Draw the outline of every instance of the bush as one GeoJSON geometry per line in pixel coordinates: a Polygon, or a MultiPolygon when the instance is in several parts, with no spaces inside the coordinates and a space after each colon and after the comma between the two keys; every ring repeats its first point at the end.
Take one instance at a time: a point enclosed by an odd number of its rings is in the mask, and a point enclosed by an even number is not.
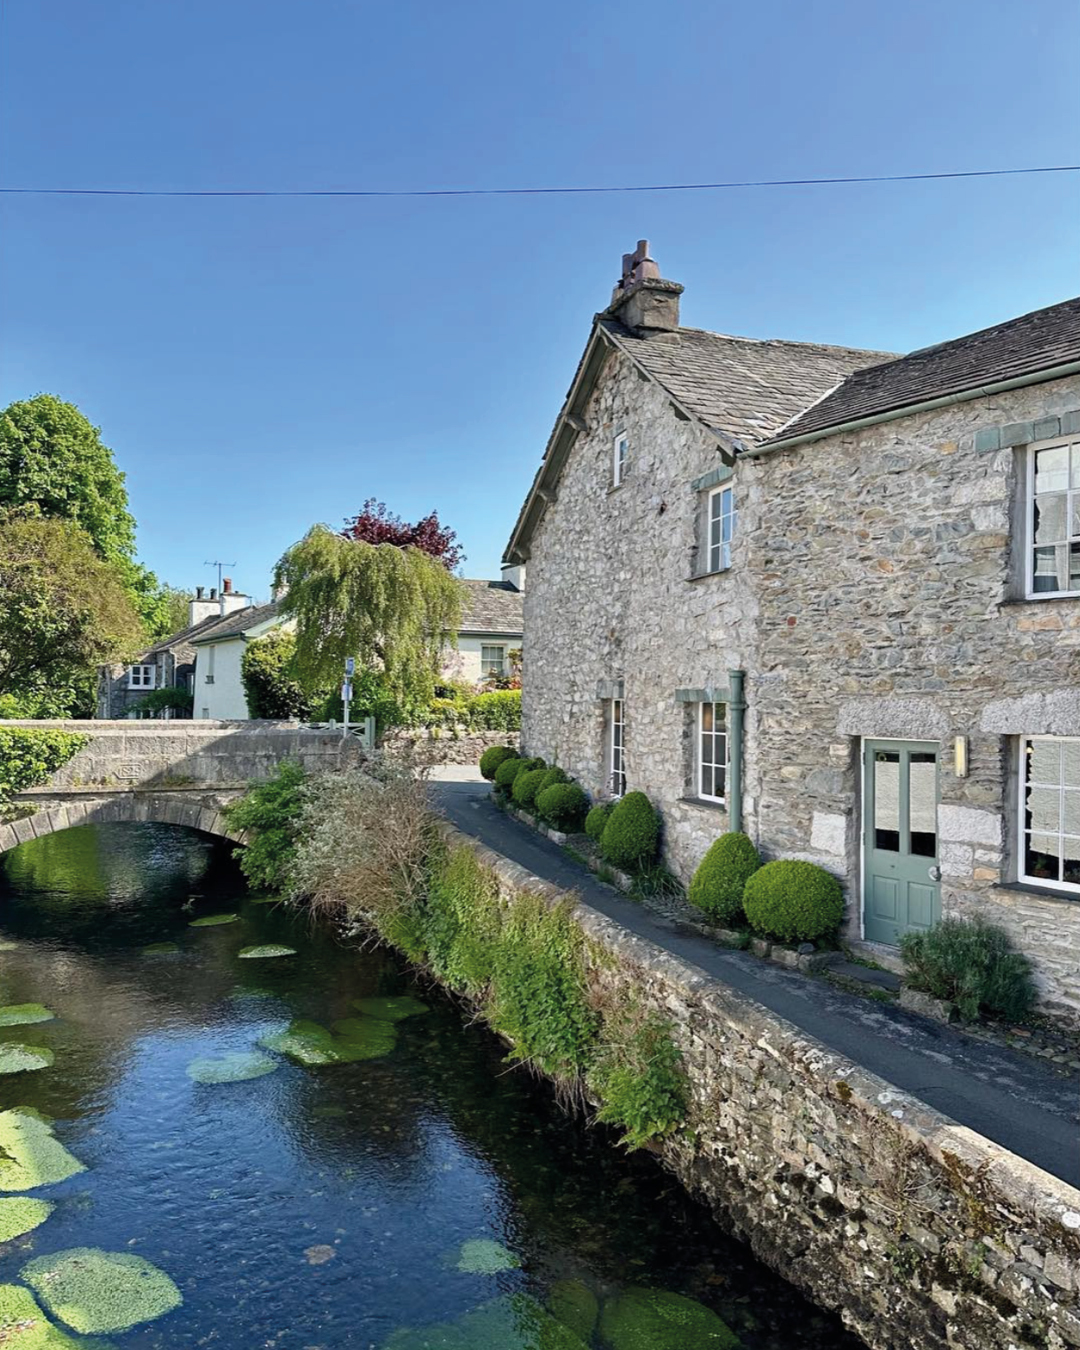
{"type": "Polygon", "coordinates": [[[497,770],[506,760],[520,758],[518,750],[504,745],[496,745],[488,748],[481,756],[479,763],[480,772],[485,779],[493,782],[497,770]]]}
{"type": "Polygon", "coordinates": [[[730,832],[720,836],[710,847],[695,872],[688,891],[688,900],[718,922],[735,922],[744,918],[743,897],[746,882],[762,865],[757,849],[744,833],[730,832]]]}
{"type": "Polygon", "coordinates": [[[536,798],[536,806],[541,816],[557,829],[571,831],[579,828],[588,806],[586,794],[580,786],[574,783],[558,781],[541,789],[536,798]]]}
{"type": "Polygon", "coordinates": [[[513,783],[512,794],[513,800],[516,805],[526,808],[533,806],[537,795],[540,790],[546,775],[546,769],[538,767],[518,774],[513,783]]]}
{"type": "Polygon", "coordinates": [[[643,792],[635,791],[627,794],[616,803],[606,824],[601,839],[601,850],[605,859],[616,867],[634,869],[650,863],[657,856],[659,841],[659,820],[655,809],[643,792]]]}
{"type": "Polygon", "coordinates": [[[521,727],[521,690],[495,690],[477,695],[468,702],[467,713],[469,724],[476,730],[519,731],[521,727]]]}
{"type": "Polygon", "coordinates": [[[780,860],[767,863],[752,874],[744,885],[743,906],[748,920],[755,930],[783,941],[812,941],[836,931],[841,921],[844,905],[842,889],[836,878],[819,866],[805,861],[780,860]]]}
{"type": "Polygon", "coordinates": [[[585,831],[588,836],[599,843],[612,810],[612,803],[598,803],[589,810],[585,822],[585,831]]]}
{"type": "Polygon", "coordinates": [[[983,1011],[1013,1021],[1022,1020],[1031,1010],[1037,997],[1029,960],[1015,949],[1006,931],[977,917],[973,920],[945,919],[927,931],[903,934],[900,944],[908,983],[940,999],[953,1001],[964,1019],[973,1022],[983,1011]]]}
{"type": "Polygon", "coordinates": [[[506,760],[497,768],[494,779],[495,788],[508,796],[512,790],[514,781],[518,774],[526,770],[527,761],[519,757],[506,760]]]}
{"type": "Polygon", "coordinates": [[[603,1102],[596,1119],[623,1127],[625,1133],[621,1142],[631,1151],[677,1130],[686,1119],[688,1092],[682,1058],[672,1036],[669,1021],[633,1003],[608,1010],[605,1017],[599,1050],[587,1077],[589,1086],[603,1102]]]}
{"type": "Polygon", "coordinates": [[[185,690],[177,687],[163,687],[150,692],[134,706],[140,715],[153,718],[166,709],[189,715],[193,712],[193,695],[185,690]]]}
{"type": "Polygon", "coordinates": [[[283,891],[289,885],[291,868],[296,854],[305,772],[297,761],[283,761],[272,778],[251,784],[244,797],[225,806],[223,812],[231,828],[249,834],[247,844],[234,853],[251,887],[283,891]]]}
{"type": "Polygon", "coordinates": [[[291,673],[296,641],[293,634],[278,630],[246,645],[241,660],[241,678],[249,715],[253,719],[287,720],[292,719],[309,720],[313,713],[313,701],[291,673]]]}
{"type": "Polygon", "coordinates": [[[1,728],[0,733],[0,808],[13,795],[29,788],[42,784],[90,741],[91,737],[83,734],[44,728],[1,728]]]}
{"type": "Polygon", "coordinates": [[[541,791],[556,784],[562,784],[569,783],[571,780],[568,774],[563,770],[557,766],[551,766],[546,770],[544,782],[542,786],[541,791]]]}

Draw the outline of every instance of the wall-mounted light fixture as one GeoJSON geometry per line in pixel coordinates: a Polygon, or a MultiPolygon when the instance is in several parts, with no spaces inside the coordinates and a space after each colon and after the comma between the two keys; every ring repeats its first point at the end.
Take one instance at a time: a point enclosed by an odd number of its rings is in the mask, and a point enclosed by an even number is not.
{"type": "Polygon", "coordinates": [[[968,737],[963,735],[957,735],[954,740],[954,773],[957,778],[964,778],[968,776],[968,737]]]}

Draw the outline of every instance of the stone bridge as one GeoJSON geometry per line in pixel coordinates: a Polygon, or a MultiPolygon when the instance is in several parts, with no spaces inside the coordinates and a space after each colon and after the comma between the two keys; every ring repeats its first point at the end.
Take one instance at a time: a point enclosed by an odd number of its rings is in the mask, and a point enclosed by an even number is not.
{"type": "Polygon", "coordinates": [[[221,809],[241,794],[251,781],[269,778],[284,759],[296,760],[310,772],[336,771],[362,762],[365,753],[357,738],[342,739],[341,732],[313,731],[289,722],[245,721],[0,721],[0,727],[30,727],[60,729],[89,735],[91,741],[47,782],[14,798],[19,818],[0,826],[0,854],[36,837],[80,825],[115,821],[156,822],[192,827],[209,834],[242,842],[242,836],[229,828],[221,809]]]}

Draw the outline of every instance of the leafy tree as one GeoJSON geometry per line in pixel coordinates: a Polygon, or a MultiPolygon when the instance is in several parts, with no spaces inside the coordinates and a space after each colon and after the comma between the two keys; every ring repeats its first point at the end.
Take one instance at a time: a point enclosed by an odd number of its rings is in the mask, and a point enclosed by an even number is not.
{"type": "Polygon", "coordinates": [[[390,544],[400,547],[414,547],[443,562],[447,569],[453,571],[463,560],[463,550],[456,540],[456,533],[442,526],[435,511],[413,524],[405,522],[399,517],[391,514],[385,504],[369,498],[364,503],[359,515],[346,520],[342,535],[350,540],[377,545],[390,544]]]}
{"type": "Polygon", "coordinates": [[[101,440],[100,433],[75,406],[46,393],[10,405],[0,416],[0,508],[36,507],[42,516],[75,520],[89,537],[98,557],[113,562],[132,559],[135,546],[135,521],[129,511],[124,475],[116,468],[111,451],[101,440]]]}
{"type": "Polygon", "coordinates": [[[292,675],[292,664],[296,647],[295,637],[290,633],[278,630],[247,645],[241,661],[241,675],[249,716],[258,719],[310,719],[317,696],[309,696],[303,687],[292,675]]]}
{"type": "Polygon", "coordinates": [[[269,780],[251,783],[246,795],[224,807],[224,813],[232,829],[246,832],[247,846],[237,850],[235,854],[251,887],[284,891],[287,887],[290,870],[296,854],[299,822],[303,804],[304,770],[296,761],[283,761],[269,780]]]}
{"type": "Polygon", "coordinates": [[[134,601],[146,625],[150,639],[153,643],[189,627],[189,592],[158,581],[154,573],[139,564],[131,564],[135,573],[131,587],[134,601]]]}
{"type": "Polygon", "coordinates": [[[7,512],[0,515],[0,695],[32,696],[70,679],[88,667],[132,654],[144,637],[141,622],[115,568],[96,555],[89,536],[74,522],[7,512]]]}
{"type": "Polygon", "coordinates": [[[463,588],[442,561],[416,547],[355,541],[324,526],[316,526],[278,560],[274,585],[285,593],[280,612],[296,619],[295,676],[306,689],[332,685],[340,678],[345,658],[354,655],[360,669],[380,672],[383,690],[406,709],[428,704],[433,696],[444,644],[452,639],[460,619],[463,588]]]}

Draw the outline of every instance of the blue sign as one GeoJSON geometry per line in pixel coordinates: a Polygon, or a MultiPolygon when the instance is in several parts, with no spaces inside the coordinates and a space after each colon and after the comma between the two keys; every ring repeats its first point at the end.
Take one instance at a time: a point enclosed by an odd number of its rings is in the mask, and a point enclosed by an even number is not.
{"type": "Polygon", "coordinates": [[[355,657],[347,657],[345,660],[345,676],[350,679],[355,675],[355,657]]]}

